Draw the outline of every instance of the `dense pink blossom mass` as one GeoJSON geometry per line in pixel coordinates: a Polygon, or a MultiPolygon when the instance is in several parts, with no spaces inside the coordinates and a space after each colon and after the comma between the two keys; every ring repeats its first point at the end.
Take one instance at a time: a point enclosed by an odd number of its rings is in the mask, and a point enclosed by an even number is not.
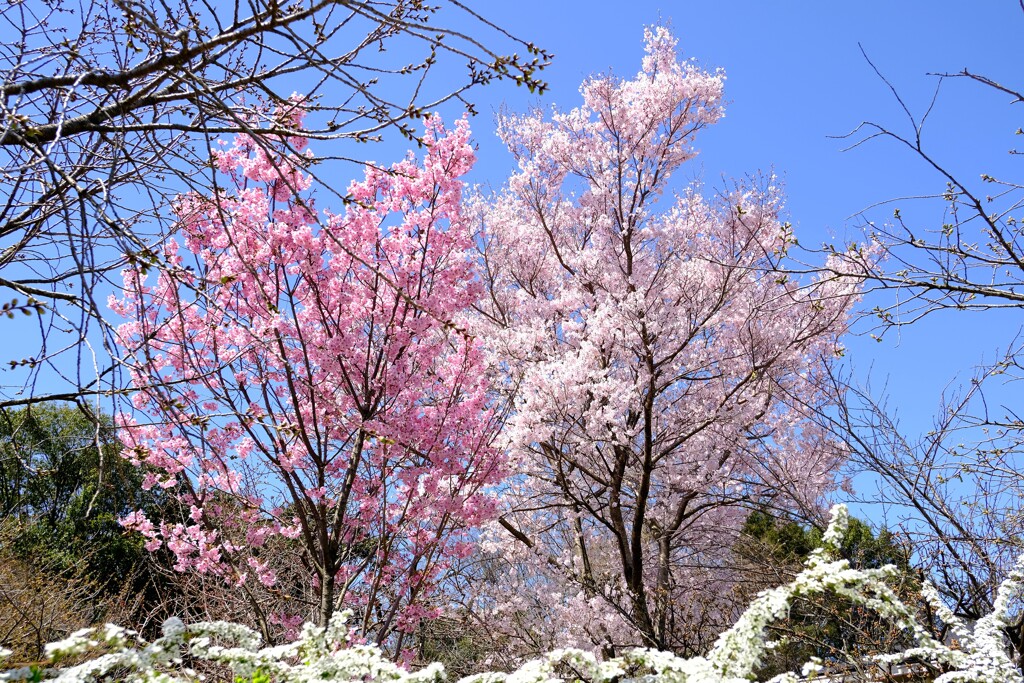
{"type": "Polygon", "coordinates": [[[474,201],[488,294],[478,310],[511,407],[503,438],[517,474],[506,486],[492,549],[507,561],[500,581],[479,583],[470,604],[488,606],[525,649],[578,645],[611,653],[636,645],[680,652],[694,651],[696,630],[709,619],[728,620],[714,605],[726,590],[727,560],[750,504],[807,509],[832,485],[843,451],[810,417],[833,400],[824,381],[858,290],[854,279],[798,279],[780,268],[794,239],[789,225],[778,218],[782,200],[772,178],[740,185],[706,200],[697,186],[674,188],[669,180],[694,154],[695,133],[722,117],[723,76],[677,59],[674,39],[664,27],[648,30],[642,69],[633,80],[597,75],[581,85],[583,105],[570,111],[502,117],[499,130],[519,164],[502,193],[474,201]]]}
{"type": "MultiPolygon", "coordinates": [[[[127,320],[118,331],[132,377],[136,415],[120,417],[126,457],[146,469],[146,484],[176,491],[191,519],[182,523],[148,519],[138,511],[122,521],[145,536],[149,550],[167,546],[179,569],[219,575],[245,592],[260,624],[288,625],[310,617],[325,625],[337,608],[356,609],[364,633],[380,642],[436,613],[433,588],[450,563],[474,550],[473,528],[493,517],[494,504],[484,490],[501,478],[502,459],[492,447],[494,418],[488,407],[482,344],[461,329],[465,311],[483,295],[462,205],[462,180],[475,160],[465,119],[447,131],[435,116],[426,120],[424,158],[409,157],[388,170],[367,165],[365,179],[348,187],[352,201],[341,215],[315,209],[303,168],[305,139],[290,137],[275,149],[242,135],[213,155],[229,187],[218,196],[183,195],[175,206],[183,245],[173,238],[163,246],[167,267],[150,283],[142,266],[124,271],[124,294],[110,305],[127,320]]],[[[289,122],[299,125],[302,110],[295,105],[289,122]]]]}

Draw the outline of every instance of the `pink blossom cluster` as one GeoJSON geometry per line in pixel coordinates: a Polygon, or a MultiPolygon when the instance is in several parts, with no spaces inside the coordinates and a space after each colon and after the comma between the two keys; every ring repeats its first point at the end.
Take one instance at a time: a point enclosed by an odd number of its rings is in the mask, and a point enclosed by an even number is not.
{"type": "MultiPolygon", "coordinates": [[[[240,585],[251,579],[281,591],[281,559],[270,548],[301,554],[321,622],[340,606],[358,609],[368,633],[408,630],[437,611],[429,604],[436,583],[453,561],[473,551],[475,527],[493,518],[494,503],[484,491],[502,475],[502,458],[492,446],[495,419],[489,406],[482,344],[464,331],[465,312],[482,294],[467,217],[463,216],[461,178],[475,161],[465,119],[447,131],[437,116],[427,118],[423,159],[411,155],[388,169],[368,165],[363,180],[350,184],[344,213],[317,210],[300,138],[281,140],[278,146],[243,135],[213,157],[232,188],[216,196],[182,195],[176,205],[180,236],[163,244],[164,264],[152,282],[139,267],[124,271],[124,295],[110,299],[111,308],[128,319],[117,332],[132,379],[135,414],[118,417],[126,457],[146,471],[146,485],[171,489],[192,513],[188,521],[155,523],[136,511],[122,522],[145,535],[150,551],[164,545],[176,556],[176,569],[215,574],[240,585]]],[[[289,127],[301,124],[300,106],[281,115],[289,127]]],[[[291,629],[299,617],[277,615],[277,622],[291,629]]]]}

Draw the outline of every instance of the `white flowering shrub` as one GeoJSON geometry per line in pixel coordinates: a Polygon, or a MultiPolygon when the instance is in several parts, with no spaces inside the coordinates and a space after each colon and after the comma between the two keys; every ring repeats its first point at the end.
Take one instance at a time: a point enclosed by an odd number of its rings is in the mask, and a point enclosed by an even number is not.
{"type": "MultiPolygon", "coordinates": [[[[934,640],[884,581],[896,568],[854,569],[837,555],[848,521],[846,508],[836,505],[821,547],[810,555],[802,572],[789,584],[760,594],[732,628],[723,633],[707,656],[684,659],[668,653],[639,649],[603,662],[587,651],[572,649],[556,650],[509,673],[483,673],[463,678],[459,683],[552,683],[560,681],[587,683],[746,683],[755,680],[755,669],[768,648],[767,627],[785,616],[795,597],[832,592],[870,609],[911,633],[918,645],[901,653],[874,657],[879,666],[913,662],[930,664],[939,673],[934,683],[1024,683],[1008,655],[1002,634],[1011,604],[1020,599],[1024,578],[1023,559],[999,589],[993,613],[978,621],[972,631],[945,607],[934,590],[927,586],[923,595],[957,636],[958,650],[934,640]]],[[[411,673],[385,658],[379,647],[356,643],[346,623],[348,613],[339,613],[325,629],[306,624],[299,639],[283,646],[262,647],[258,634],[244,626],[220,621],[187,625],[173,618],[164,623],[163,636],[147,644],[137,633],[111,625],[78,631],[66,639],[46,646],[46,663],[2,671],[0,681],[58,681],[73,683],[90,681],[193,682],[203,678],[194,668],[205,662],[227,668],[237,683],[302,683],[320,681],[371,683],[441,683],[446,680],[443,666],[436,663],[411,673]],[[93,655],[80,664],[61,666],[63,660],[93,655]]],[[[774,677],[767,683],[793,683],[829,680],[820,676],[821,661],[810,661],[801,670],[774,677]]]]}

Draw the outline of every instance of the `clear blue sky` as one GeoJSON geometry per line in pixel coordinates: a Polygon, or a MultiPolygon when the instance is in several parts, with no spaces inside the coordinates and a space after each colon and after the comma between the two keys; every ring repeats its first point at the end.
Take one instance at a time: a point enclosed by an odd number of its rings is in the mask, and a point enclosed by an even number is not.
{"type": "MultiPolygon", "coordinates": [[[[492,113],[503,105],[517,112],[534,105],[567,109],[579,104],[578,84],[589,73],[609,70],[629,78],[640,68],[643,26],[660,21],[672,26],[683,55],[726,71],[727,115],[697,140],[702,153],[687,173],[712,189],[724,179],[772,169],[784,179],[788,210],[802,244],[811,246],[835,239],[856,238],[864,221],[856,215],[878,202],[900,197],[941,192],[945,183],[915,158],[889,141],[875,141],[845,153],[850,141],[835,140],[868,119],[906,132],[910,129],[898,103],[861,54],[860,46],[893,84],[916,116],[925,113],[937,82],[928,72],[957,72],[966,67],[1012,85],[1021,74],[1024,57],[1019,45],[1024,13],[1014,0],[988,1],[754,2],[525,0],[476,4],[478,11],[512,33],[556,54],[545,76],[552,88],[540,99],[505,83],[476,91],[473,98],[481,114],[472,122],[481,157],[472,180],[499,187],[513,164],[493,134],[492,113]]],[[[1005,347],[1024,315],[940,315],[876,343],[864,337],[849,340],[850,358],[861,379],[870,374],[876,388],[887,382],[892,405],[899,406],[906,428],[927,431],[941,392],[957,374],[965,379],[973,366],[1005,347]]],[[[1011,175],[1018,161],[1006,152],[1022,139],[1014,137],[1024,106],[960,79],[945,82],[926,129],[925,139],[942,162],[971,179],[982,173],[1011,175]]],[[[917,226],[935,226],[941,222],[941,203],[908,200],[866,211],[871,221],[889,221],[894,205],[917,226]]]]}

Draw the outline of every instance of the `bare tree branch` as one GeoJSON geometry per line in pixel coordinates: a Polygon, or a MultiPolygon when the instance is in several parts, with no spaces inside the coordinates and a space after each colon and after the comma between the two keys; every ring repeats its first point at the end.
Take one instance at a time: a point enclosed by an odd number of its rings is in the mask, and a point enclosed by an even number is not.
{"type": "MultiPolygon", "coordinates": [[[[170,207],[178,195],[193,192],[215,197],[218,187],[208,152],[221,135],[246,134],[255,146],[296,136],[320,140],[321,161],[345,160],[346,143],[377,141],[390,130],[417,142],[417,119],[444,102],[458,101],[472,112],[466,91],[503,78],[541,92],[547,86],[537,77],[551,56],[497,27],[457,1],[428,5],[418,0],[262,0],[216,3],[179,0],[168,2],[43,0],[8,3],[0,12],[0,163],[0,298],[7,309],[40,313],[33,325],[5,321],[9,372],[0,382],[0,407],[49,400],[93,400],[117,391],[119,383],[105,298],[119,286],[111,276],[127,265],[162,266],[158,245],[176,229],[170,207]],[[307,112],[302,131],[296,130],[294,108],[307,112]]],[[[331,181],[331,163],[308,169],[322,172],[321,189],[344,198],[344,189],[331,181]]]]}

